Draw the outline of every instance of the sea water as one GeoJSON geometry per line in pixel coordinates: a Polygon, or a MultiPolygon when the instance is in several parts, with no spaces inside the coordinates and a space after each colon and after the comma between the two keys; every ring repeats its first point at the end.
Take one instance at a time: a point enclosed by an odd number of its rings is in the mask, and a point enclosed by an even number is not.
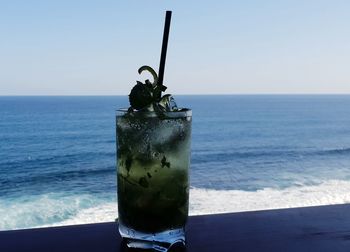
{"type": "MultiPolygon", "coordinates": [[[[220,96],[175,96],[178,106],[193,108],[191,169],[190,180],[190,215],[279,208],[342,203],[350,203],[350,96],[344,95],[224,95],[220,96]]],[[[109,221],[118,217],[116,195],[116,175],[115,110],[128,104],[127,96],[117,96],[45,97],[0,97],[0,230],[109,221]]]]}

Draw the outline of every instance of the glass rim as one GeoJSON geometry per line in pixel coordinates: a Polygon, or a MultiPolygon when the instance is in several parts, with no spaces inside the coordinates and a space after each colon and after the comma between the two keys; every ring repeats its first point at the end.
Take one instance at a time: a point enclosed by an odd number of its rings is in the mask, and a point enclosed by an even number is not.
{"type": "MultiPolygon", "coordinates": [[[[161,114],[167,118],[177,118],[192,117],[192,110],[187,108],[180,108],[180,110],[178,111],[162,111],[161,114]]],[[[133,115],[137,116],[139,115],[143,117],[159,117],[159,113],[158,115],[155,111],[135,111],[134,110],[133,115]]],[[[118,116],[122,116],[128,113],[129,108],[118,108],[120,109],[116,109],[116,115],[118,116]]]]}

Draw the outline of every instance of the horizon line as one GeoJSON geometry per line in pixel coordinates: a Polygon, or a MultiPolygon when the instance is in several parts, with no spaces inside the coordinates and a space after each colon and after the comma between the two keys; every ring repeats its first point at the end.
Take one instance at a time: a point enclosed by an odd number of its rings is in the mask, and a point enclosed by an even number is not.
{"type": "MultiPolygon", "coordinates": [[[[306,95],[304,96],[311,95],[321,95],[319,96],[326,95],[350,95],[350,91],[349,93],[218,93],[208,94],[204,93],[192,94],[170,94],[173,96],[234,96],[238,95],[247,96],[251,95],[258,96],[262,96],[266,95],[270,96],[277,95],[306,95]]],[[[95,96],[128,96],[128,94],[9,94],[1,95],[0,93],[0,97],[48,97],[46,96],[56,97],[60,96],[61,97],[75,97],[80,96],[84,97],[84,96],[88,97],[95,96]]]]}

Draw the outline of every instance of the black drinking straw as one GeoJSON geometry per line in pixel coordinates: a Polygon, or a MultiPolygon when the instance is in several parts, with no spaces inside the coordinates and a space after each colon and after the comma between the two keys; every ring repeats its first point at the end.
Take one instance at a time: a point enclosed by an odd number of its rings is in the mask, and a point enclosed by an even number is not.
{"type": "Polygon", "coordinates": [[[169,34],[171,18],[172,11],[166,11],[165,22],[163,36],[162,47],[160,61],[158,77],[158,85],[160,89],[159,96],[158,98],[162,97],[161,96],[161,91],[165,91],[165,87],[163,86],[163,82],[165,65],[167,49],[169,34]]]}

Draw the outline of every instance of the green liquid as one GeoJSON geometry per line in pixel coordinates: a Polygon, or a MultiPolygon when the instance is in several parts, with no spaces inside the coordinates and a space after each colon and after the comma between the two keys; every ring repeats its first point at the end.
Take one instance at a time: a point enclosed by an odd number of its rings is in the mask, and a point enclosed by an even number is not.
{"type": "Polygon", "coordinates": [[[142,116],[131,116],[127,114],[117,118],[117,142],[118,168],[117,172],[119,221],[125,226],[132,229],[143,232],[149,232],[154,233],[184,227],[188,214],[189,172],[190,151],[191,117],[173,118],[165,118],[142,116]]]}

